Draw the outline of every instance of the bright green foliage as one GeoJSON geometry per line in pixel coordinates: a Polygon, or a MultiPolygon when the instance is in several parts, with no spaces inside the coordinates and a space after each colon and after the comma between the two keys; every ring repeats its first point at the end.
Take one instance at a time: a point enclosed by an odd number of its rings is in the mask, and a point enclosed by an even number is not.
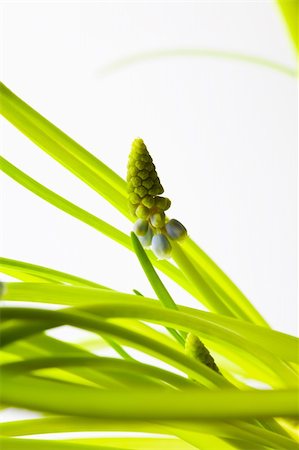
{"type": "Polygon", "coordinates": [[[290,36],[292,40],[298,56],[299,52],[299,0],[276,0],[280,8],[285,20],[290,36]]]}
{"type": "MultiPolygon", "coordinates": [[[[131,237],[40,184],[2,158],[1,167],[4,173],[51,204],[87,224],[135,253],[157,298],[144,297],[135,289],[136,295],[119,292],[92,281],[52,269],[6,258],[0,258],[0,270],[19,281],[1,284],[1,392],[3,408],[18,407],[41,413],[39,418],[5,422],[1,427],[0,447],[4,449],[86,450],[93,447],[98,449],[165,450],[270,450],[298,450],[296,432],[298,409],[298,340],[294,337],[272,330],[245,296],[201,248],[193,242],[180,222],[166,217],[165,212],[170,206],[170,200],[161,196],[163,189],[150,156],[142,140],[137,138],[133,143],[128,166],[128,183],[1,84],[0,90],[2,114],[30,139],[113,205],[125,216],[136,221],[131,237]],[[179,290],[171,296],[152,264],[206,307],[204,311],[180,305],[179,290]],[[49,336],[47,331],[65,325],[90,332],[93,336],[75,345],[49,336]],[[150,433],[141,437],[89,437],[83,433],[92,431],[107,432],[116,431],[150,433]],[[42,434],[67,433],[74,431],[82,432],[80,439],[43,439],[42,434]],[[143,249],[152,245],[159,257],[171,256],[173,261],[160,261],[150,252],[143,249]],[[105,357],[101,352],[113,349],[118,357],[105,357]],[[146,365],[139,360],[149,356],[156,358],[146,365]],[[253,382],[263,383],[265,390],[251,387],[253,382]],[[24,439],[35,434],[42,435],[37,439],[24,439]]],[[[294,75],[288,68],[272,64],[273,68],[294,75]]]]}

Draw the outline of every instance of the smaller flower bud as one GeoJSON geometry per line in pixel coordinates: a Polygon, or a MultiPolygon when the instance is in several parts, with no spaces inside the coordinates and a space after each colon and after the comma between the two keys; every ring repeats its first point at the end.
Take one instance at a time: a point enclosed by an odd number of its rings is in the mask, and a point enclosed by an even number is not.
{"type": "Polygon", "coordinates": [[[154,253],[157,257],[159,259],[166,259],[170,257],[172,248],[171,245],[166,237],[162,234],[157,234],[153,236],[152,241],[152,249],[154,253]]]}
{"type": "Polygon", "coordinates": [[[134,205],[138,205],[140,203],[141,199],[135,192],[129,194],[129,202],[134,205]]]}
{"type": "Polygon", "coordinates": [[[167,234],[168,235],[170,239],[180,241],[184,239],[187,235],[187,231],[185,227],[177,220],[175,219],[171,219],[170,221],[166,223],[165,227],[167,234]]]}
{"type": "Polygon", "coordinates": [[[150,196],[145,196],[142,200],[142,204],[145,204],[143,205],[150,209],[154,206],[155,202],[154,198],[150,196]]]}
{"type": "MultiPolygon", "coordinates": [[[[149,194],[154,196],[162,194],[164,191],[163,187],[162,186],[158,177],[154,179],[154,183],[153,187],[149,190],[149,194]]],[[[152,176],[151,178],[153,179],[152,176]]]]}
{"type": "Polygon", "coordinates": [[[137,205],[134,205],[130,203],[128,205],[129,211],[132,216],[136,216],[136,211],[137,205]]]}
{"type": "Polygon", "coordinates": [[[141,170],[140,172],[139,170],[138,177],[139,177],[143,180],[144,180],[148,179],[149,175],[149,172],[146,170],[141,170]]]}
{"type": "Polygon", "coordinates": [[[141,154],[145,153],[146,149],[146,147],[142,139],[141,138],[137,138],[133,141],[132,146],[132,150],[134,150],[137,154],[141,154]]]}
{"type": "Polygon", "coordinates": [[[188,333],[185,343],[185,351],[188,356],[195,359],[201,361],[205,365],[209,367],[216,372],[220,374],[220,371],[213,358],[209,351],[198,337],[192,333],[188,333]]]}
{"type": "Polygon", "coordinates": [[[143,247],[147,248],[151,246],[153,236],[153,232],[151,228],[149,226],[148,229],[145,235],[143,236],[137,236],[139,240],[143,247]]]}
{"type": "Polygon", "coordinates": [[[171,205],[171,201],[167,198],[165,197],[161,197],[157,196],[156,198],[155,196],[155,206],[160,209],[164,211],[168,209],[169,209],[170,205],[171,205]]]}
{"type": "Polygon", "coordinates": [[[137,176],[131,178],[131,183],[133,187],[137,187],[141,186],[142,182],[141,178],[140,178],[137,176]]]}
{"type": "Polygon", "coordinates": [[[149,214],[149,209],[143,205],[141,203],[137,208],[135,212],[136,216],[140,218],[141,219],[147,219],[149,214]]]}
{"type": "Polygon", "coordinates": [[[143,170],[145,166],[146,163],[143,161],[137,160],[135,163],[135,167],[139,169],[139,170],[143,170]]]}
{"type": "Polygon", "coordinates": [[[139,236],[145,236],[148,230],[148,223],[146,220],[142,219],[138,219],[134,224],[133,229],[136,235],[139,236]]]}
{"type": "Polygon", "coordinates": [[[149,178],[147,179],[143,181],[142,180],[142,185],[147,189],[149,189],[147,190],[151,189],[154,184],[154,181],[151,179],[149,178]]]}
{"type": "Polygon", "coordinates": [[[135,190],[134,190],[137,195],[142,198],[146,196],[147,194],[147,189],[143,186],[142,185],[140,186],[135,188],[135,190]]]}
{"type": "Polygon", "coordinates": [[[161,228],[164,227],[165,221],[165,215],[163,211],[159,212],[157,212],[151,215],[150,218],[151,223],[153,227],[157,228],[161,228]]]}

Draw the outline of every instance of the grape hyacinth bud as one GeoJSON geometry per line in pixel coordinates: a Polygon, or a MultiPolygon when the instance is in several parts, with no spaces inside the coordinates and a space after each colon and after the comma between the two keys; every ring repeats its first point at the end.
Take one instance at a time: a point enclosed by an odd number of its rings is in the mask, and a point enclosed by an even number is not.
{"type": "Polygon", "coordinates": [[[165,216],[165,211],[170,208],[171,202],[168,198],[161,196],[164,191],[154,165],[151,157],[142,139],[138,138],[133,141],[127,167],[128,199],[128,205],[130,213],[137,219],[133,229],[142,245],[147,248],[151,246],[152,250],[159,259],[169,258],[171,255],[171,245],[168,239],[179,241],[183,240],[187,233],[186,229],[180,222],[175,219],[168,220],[165,216]]]}
{"type": "Polygon", "coordinates": [[[138,236],[138,238],[141,243],[143,247],[148,248],[150,247],[152,243],[153,233],[152,229],[150,228],[149,227],[147,233],[143,236],[138,236]]]}
{"type": "Polygon", "coordinates": [[[149,226],[148,222],[146,220],[142,219],[138,219],[135,223],[133,229],[133,230],[137,236],[145,236],[148,230],[149,226]]]}
{"type": "Polygon", "coordinates": [[[166,236],[162,234],[157,234],[153,236],[152,241],[152,249],[154,253],[157,257],[159,259],[166,259],[170,257],[172,248],[166,236]]]}
{"type": "MultiPolygon", "coordinates": [[[[127,175],[128,189],[130,193],[129,198],[129,203],[134,207],[136,204],[135,215],[138,207],[142,203],[142,199],[155,196],[163,193],[164,191],[159,179],[151,157],[142,139],[138,138],[133,141],[130,155],[127,167],[128,170],[127,175]],[[138,202],[137,199],[136,194],[138,197],[138,202]]],[[[143,205],[147,208],[146,204],[143,205]]]]}
{"type": "Polygon", "coordinates": [[[185,343],[185,351],[187,355],[195,359],[200,361],[207,366],[216,372],[220,374],[221,373],[212,356],[201,340],[197,336],[192,333],[188,333],[185,343]]]}
{"type": "Polygon", "coordinates": [[[184,239],[187,235],[187,231],[185,227],[177,220],[175,219],[171,219],[166,223],[165,227],[167,235],[170,239],[180,241],[184,239]]]}
{"type": "Polygon", "coordinates": [[[142,204],[138,205],[135,212],[137,217],[141,218],[139,219],[144,219],[144,220],[148,218],[149,214],[149,209],[142,204]]]}
{"type": "Polygon", "coordinates": [[[156,207],[164,211],[170,208],[171,204],[171,202],[168,198],[164,197],[157,196],[156,198],[155,196],[154,202],[156,207]]]}
{"type": "Polygon", "coordinates": [[[163,211],[159,212],[157,212],[150,216],[150,221],[152,226],[156,228],[160,228],[164,227],[165,223],[165,215],[163,211]]]}

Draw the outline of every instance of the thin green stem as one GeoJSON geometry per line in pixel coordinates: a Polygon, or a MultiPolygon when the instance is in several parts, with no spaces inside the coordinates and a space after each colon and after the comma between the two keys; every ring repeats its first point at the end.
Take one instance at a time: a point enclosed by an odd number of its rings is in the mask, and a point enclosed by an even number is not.
{"type": "MultiPolygon", "coordinates": [[[[96,333],[102,333],[104,337],[111,332],[112,336],[122,340],[127,338],[136,345],[136,333],[132,334],[120,326],[113,330],[113,325],[97,318],[91,312],[100,314],[102,318],[124,317],[135,318],[189,331],[216,342],[227,343],[223,347],[224,356],[229,351],[243,362],[244,356],[260,377],[273,386],[288,386],[292,387],[297,385],[297,375],[283,362],[257,344],[252,344],[245,339],[216,324],[176,311],[163,309],[140,304],[130,305],[118,301],[110,302],[100,304],[84,305],[78,309],[54,311],[43,311],[31,308],[2,308],[2,317],[6,319],[13,318],[32,319],[27,327],[25,322],[2,331],[1,344],[5,345],[12,341],[42,330],[42,327],[51,328],[65,322],[67,324],[82,327],[94,332],[93,324],[98,323],[96,333]],[[43,318],[44,322],[31,322],[36,317],[43,318]]],[[[152,346],[146,351],[153,350],[157,343],[153,341],[147,342],[152,346]]],[[[168,347],[169,355],[172,350],[181,356],[180,352],[168,347]]],[[[223,379],[224,385],[227,382],[223,379]]]]}
{"type": "MultiPolygon", "coordinates": [[[[95,355],[93,355],[80,346],[75,345],[55,339],[43,333],[33,336],[25,341],[17,341],[8,346],[4,349],[11,355],[15,355],[19,358],[24,359],[36,359],[48,357],[49,358],[53,358],[54,356],[64,354],[76,357],[89,358],[95,355]]],[[[65,367],[59,371],[59,377],[67,381],[74,381],[78,383],[90,385],[96,385],[102,387],[109,388],[124,387],[123,379],[121,383],[114,374],[104,373],[90,367],[84,367],[65,367]]],[[[106,346],[99,341],[97,346],[98,350],[106,346]]]]}
{"type": "Polygon", "coordinates": [[[295,450],[297,444],[289,438],[281,437],[275,433],[271,433],[256,426],[244,426],[245,435],[242,432],[244,422],[220,422],[215,420],[211,421],[171,421],[169,420],[156,422],[128,421],[119,421],[104,419],[104,420],[80,417],[74,417],[63,416],[59,417],[49,417],[2,423],[2,435],[11,436],[54,433],[66,433],[74,431],[124,431],[154,433],[162,434],[175,435],[184,438],[182,434],[184,431],[197,435],[198,433],[205,434],[209,437],[214,435],[223,438],[247,438],[248,443],[252,446],[248,449],[256,448],[257,442],[268,437],[268,442],[272,448],[282,449],[285,450],[289,448],[295,450]]]}
{"type": "MultiPolygon", "coordinates": [[[[52,284],[24,283],[4,283],[4,287],[3,300],[12,301],[19,301],[38,302],[83,307],[87,304],[98,304],[99,310],[102,304],[106,305],[108,301],[110,305],[121,303],[123,307],[118,310],[123,311],[124,306],[142,307],[151,306],[160,309],[162,308],[156,300],[146,297],[136,297],[135,295],[113,291],[107,291],[99,289],[67,286],[61,286],[52,284]]],[[[178,310],[212,324],[220,326],[244,338],[249,342],[260,345],[269,352],[284,360],[299,363],[299,342],[297,338],[283,333],[236,319],[207,312],[183,306],[177,304],[178,310]]],[[[142,329],[142,333],[147,333],[147,331],[142,329]]],[[[159,332],[160,340],[162,337],[159,332]]],[[[151,333],[155,332],[151,329],[151,333]]]]}
{"type": "Polygon", "coordinates": [[[77,286],[86,286],[99,288],[106,289],[110,289],[105,286],[99,284],[64,272],[59,271],[49,268],[40,266],[25,262],[2,257],[0,257],[0,271],[10,270],[14,272],[17,276],[23,272],[39,279],[39,278],[44,279],[48,281],[62,283],[66,283],[77,286]]]}
{"type": "MultiPolygon", "coordinates": [[[[90,226],[128,249],[132,251],[132,246],[130,237],[101,219],[95,216],[62,197],[39,183],[35,180],[14,166],[4,158],[0,157],[0,166],[1,170],[24,187],[56,207],[67,213],[90,226]]],[[[193,295],[195,291],[190,284],[178,269],[168,262],[164,261],[157,261],[153,255],[150,255],[150,257],[156,267],[193,295]]]]}
{"type": "Polygon", "coordinates": [[[230,279],[217,265],[192,239],[189,238],[184,242],[183,251],[189,255],[192,259],[208,278],[212,284],[220,287],[228,296],[231,302],[238,306],[240,310],[242,310],[249,320],[258,325],[269,327],[267,323],[259,313],[240,290],[230,279]]]}
{"type": "Polygon", "coordinates": [[[120,382],[122,372],[126,372],[132,374],[137,374],[142,377],[156,380],[161,385],[165,387],[165,383],[178,389],[185,388],[189,386],[194,386],[194,382],[181,376],[157,367],[135,361],[130,361],[108,357],[99,357],[91,354],[88,356],[76,356],[66,353],[59,356],[50,356],[24,360],[2,365],[1,370],[13,377],[23,375],[24,373],[47,368],[76,367],[97,367],[101,372],[116,373],[119,377],[120,382]]]}
{"type": "MultiPolygon", "coordinates": [[[[80,443],[76,442],[66,442],[63,440],[51,440],[29,439],[25,439],[17,438],[19,439],[0,437],[0,445],[3,450],[41,450],[39,449],[48,450],[91,450],[93,447],[89,444],[80,443]]],[[[126,450],[122,447],[116,447],[97,445],[98,450],[126,450]]],[[[133,448],[130,450],[134,450],[133,448]]]]}
{"type": "Polygon", "coordinates": [[[221,299],[208,285],[204,280],[198,271],[195,266],[185,254],[182,250],[179,244],[173,243],[172,248],[172,257],[182,271],[186,277],[193,285],[198,292],[200,301],[206,307],[213,312],[230,316],[232,316],[230,309],[225,305],[221,299]]]}
{"type": "MultiPolygon", "coordinates": [[[[115,338],[121,342],[159,358],[176,368],[183,371],[191,377],[210,387],[226,387],[230,385],[225,379],[204,365],[188,357],[182,352],[153,339],[139,333],[111,323],[82,311],[68,310],[52,311],[33,308],[12,308],[6,307],[1,309],[1,314],[4,319],[20,319],[25,322],[21,324],[21,330],[19,331],[18,327],[14,327],[14,333],[10,333],[10,342],[32,334],[38,331],[32,330],[34,322],[39,322],[39,332],[44,322],[44,328],[48,329],[63,325],[69,325],[90,331],[99,335],[115,338]]],[[[2,330],[1,345],[5,345],[7,341],[6,336],[6,330],[2,330]]]]}
{"type": "Polygon", "coordinates": [[[112,193],[126,198],[126,185],[125,181],[106,165],[51,123],[11,91],[2,83],[0,83],[0,112],[28,137],[50,155],[102,195],[104,193],[109,194],[109,201],[114,200],[110,198],[112,193]]]}
{"type": "MultiPolygon", "coordinates": [[[[136,235],[132,231],[131,237],[134,250],[144,271],[144,272],[154,291],[161,302],[166,308],[177,309],[177,306],[159,277],[146,254],[136,235]]],[[[167,328],[168,330],[180,344],[184,346],[185,342],[186,333],[184,332],[178,333],[175,329],[167,328]]]]}
{"type": "Polygon", "coordinates": [[[127,248],[130,248],[130,241],[129,237],[111,225],[65,199],[59,195],[48,189],[18,169],[2,157],[0,157],[0,166],[1,170],[13,179],[37,195],[58,208],[78,219],[86,223],[127,248]]]}

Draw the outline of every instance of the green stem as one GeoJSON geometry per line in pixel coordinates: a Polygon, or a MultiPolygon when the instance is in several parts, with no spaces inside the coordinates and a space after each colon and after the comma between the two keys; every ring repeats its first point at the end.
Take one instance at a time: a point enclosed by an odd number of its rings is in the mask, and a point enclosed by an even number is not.
{"type": "Polygon", "coordinates": [[[186,277],[193,285],[198,292],[200,301],[203,305],[213,312],[216,312],[223,315],[232,316],[232,313],[228,307],[224,303],[221,299],[209,286],[204,280],[194,265],[181,249],[180,245],[173,242],[172,247],[172,257],[182,271],[186,277]]]}
{"type": "Polygon", "coordinates": [[[137,374],[141,377],[147,379],[153,379],[162,386],[166,387],[164,383],[179,389],[190,386],[194,386],[194,383],[188,379],[175,374],[160,368],[139,362],[105,357],[98,357],[93,355],[85,356],[75,356],[66,353],[60,356],[51,356],[24,360],[2,365],[1,370],[13,377],[22,375],[27,372],[48,368],[75,367],[97,367],[101,372],[108,373],[115,373],[119,381],[122,381],[122,372],[133,374],[137,374]]]}
{"type": "Polygon", "coordinates": [[[12,379],[4,374],[2,378],[3,394],[3,402],[10,405],[55,413],[104,419],[129,420],[171,420],[234,419],[244,419],[252,417],[281,417],[298,415],[298,390],[270,391],[257,391],[243,392],[227,389],[219,391],[208,391],[194,388],[176,392],[166,390],[162,392],[158,389],[148,390],[136,389],[134,393],[123,391],[106,391],[88,387],[65,385],[61,383],[47,381],[36,379],[32,380],[25,377],[21,379],[12,379]]]}
{"type": "Polygon", "coordinates": [[[106,419],[102,420],[80,417],[74,417],[63,416],[59,417],[49,417],[2,423],[1,428],[2,434],[6,436],[22,436],[38,434],[78,432],[105,431],[125,431],[176,435],[183,438],[182,433],[185,431],[196,435],[199,433],[206,434],[209,439],[211,450],[211,442],[210,437],[214,435],[223,438],[246,438],[249,445],[249,450],[256,448],[261,439],[268,438],[268,443],[271,448],[287,450],[289,448],[295,450],[297,444],[289,438],[281,437],[275,433],[271,433],[256,426],[248,426],[243,422],[221,422],[213,420],[212,422],[206,421],[168,421],[170,420],[156,422],[128,421],[115,421],[106,419]],[[242,432],[244,425],[244,435],[242,432]]]}
{"type": "MultiPolygon", "coordinates": [[[[82,311],[71,311],[63,310],[57,311],[41,310],[34,308],[8,308],[1,308],[1,314],[4,319],[20,319],[24,321],[21,325],[21,331],[18,331],[18,327],[14,327],[14,331],[10,336],[10,342],[13,341],[12,334],[16,340],[34,333],[37,331],[32,330],[34,322],[39,322],[40,327],[38,331],[41,331],[42,326],[48,329],[63,325],[69,325],[90,331],[97,334],[114,338],[137,349],[159,358],[187,374],[191,377],[209,387],[226,387],[230,385],[224,378],[202,364],[188,357],[182,352],[153,339],[136,332],[95,317],[82,311]],[[29,321],[26,329],[26,321],[29,321]]],[[[2,330],[1,345],[5,345],[6,341],[6,331],[2,330]]]]}
{"type": "MultiPolygon", "coordinates": [[[[106,222],[65,199],[36,181],[4,159],[5,158],[0,157],[0,166],[1,170],[24,187],[56,207],[67,213],[90,226],[128,249],[132,251],[132,245],[129,236],[120,231],[106,222]]],[[[156,267],[193,295],[195,291],[178,269],[168,262],[164,261],[157,261],[155,257],[151,254],[151,259],[156,267]]]]}
{"type": "Polygon", "coordinates": [[[24,272],[35,277],[45,279],[51,281],[51,282],[66,283],[77,286],[85,286],[105,289],[109,289],[109,288],[94,282],[63,272],[59,271],[49,268],[36,265],[21,261],[0,257],[0,271],[10,270],[15,272],[15,274],[24,272]]]}
{"type": "Polygon", "coordinates": [[[127,193],[125,181],[106,165],[55,126],[16,95],[2,83],[0,83],[0,112],[28,137],[51,156],[92,187],[97,191],[101,191],[104,185],[107,192],[116,195],[120,194],[122,198],[126,198],[127,193]]]}
{"type": "MultiPolygon", "coordinates": [[[[108,301],[110,305],[121,303],[123,307],[119,309],[122,311],[124,306],[129,308],[131,304],[135,309],[139,306],[144,308],[148,306],[161,309],[160,303],[153,299],[146,297],[137,297],[133,294],[129,294],[113,291],[107,291],[99,289],[57,285],[40,283],[4,283],[4,287],[3,300],[12,301],[19,301],[38,302],[83,307],[87,304],[98,304],[99,311],[106,306],[108,301]]],[[[271,329],[259,326],[233,318],[199,310],[179,305],[177,305],[179,311],[183,312],[188,315],[196,317],[207,323],[211,323],[222,327],[254,344],[258,344],[269,352],[286,361],[291,361],[299,364],[299,343],[297,338],[271,329]]],[[[147,330],[139,330],[143,333],[147,334],[147,330]]],[[[163,336],[159,332],[160,340],[163,336]]],[[[235,342],[238,343],[238,337],[235,342]]]]}
{"type": "MultiPolygon", "coordinates": [[[[29,439],[19,439],[0,437],[0,445],[3,450],[41,450],[39,449],[48,450],[92,450],[92,445],[88,444],[73,442],[66,442],[63,440],[51,440],[29,439]]],[[[125,450],[124,448],[107,446],[97,445],[98,450],[125,450]]]]}
{"type": "Polygon", "coordinates": [[[13,179],[37,195],[58,208],[78,219],[86,223],[97,230],[124,246],[130,249],[130,240],[128,236],[106,222],[91,214],[57,194],[43,186],[7,161],[4,158],[0,157],[0,166],[1,170],[13,179]]]}
{"type": "MultiPolygon", "coordinates": [[[[92,354],[81,347],[70,344],[50,337],[42,333],[32,337],[26,341],[18,341],[8,346],[5,350],[11,354],[16,355],[20,358],[25,358],[29,359],[34,358],[37,360],[41,358],[53,358],[54,356],[63,354],[81,358],[89,358],[93,356],[92,354]]],[[[69,381],[75,380],[77,383],[79,382],[90,385],[91,384],[106,388],[115,388],[124,387],[124,380],[119,381],[115,375],[115,373],[104,373],[89,367],[84,367],[65,367],[60,370],[60,378],[69,381]]],[[[98,345],[98,349],[101,348],[99,341],[98,345]]],[[[23,360],[22,363],[27,364],[23,360]]]]}
{"type": "MultiPolygon", "coordinates": [[[[130,305],[110,301],[102,304],[85,305],[77,309],[54,311],[44,311],[33,308],[2,308],[2,318],[7,319],[14,318],[30,320],[30,324],[26,326],[26,322],[16,325],[12,325],[10,329],[2,331],[1,344],[5,345],[12,341],[42,330],[42,327],[49,328],[63,324],[77,326],[94,332],[95,323],[97,326],[96,332],[104,336],[110,335],[119,339],[136,343],[136,332],[131,335],[129,331],[96,318],[92,313],[100,314],[101,318],[126,317],[135,318],[189,331],[210,340],[222,343],[225,341],[224,354],[229,351],[242,361],[244,357],[249,361],[259,377],[274,386],[297,386],[297,376],[286,364],[258,345],[254,344],[222,327],[177,311],[158,308],[140,304],[130,305]],[[31,322],[37,317],[45,322],[31,322]]],[[[161,344],[154,341],[146,341],[147,337],[143,337],[150,347],[147,351],[152,350],[161,344]]],[[[209,369],[217,378],[217,384],[222,379],[221,384],[226,384],[225,379],[209,369]]],[[[181,353],[167,346],[169,354],[174,351],[179,358],[181,353]]],[[[202,370],[205,366],[198,363],[202,370]]]]}
{"type": "MultiPolygon", "coordinates": [[[[146,254],[136,235],[132,231],[131,237],[133,248],[137,256],[146,276],[152,287],[157,296],[163,305],[167,308],[174,309],[178,309],[174,301],[159,277],[146,254]]],[[[175,329],[167,328],[168,330],[184,348],[186,333],[184,332],[178,333],[175,329]]]]}
{"type": "Polygon", "coordinates": [[[232,303],[234,303],[246,315],[249,320],[258,325],[269,327],[267,323],[259,313],[240,290],[206,253],[193,241],[189,237],[184,243],[183,251],[187,253],[197,264],[209,279],[213,285],[218,285],[229,297],[232,303]]]}

